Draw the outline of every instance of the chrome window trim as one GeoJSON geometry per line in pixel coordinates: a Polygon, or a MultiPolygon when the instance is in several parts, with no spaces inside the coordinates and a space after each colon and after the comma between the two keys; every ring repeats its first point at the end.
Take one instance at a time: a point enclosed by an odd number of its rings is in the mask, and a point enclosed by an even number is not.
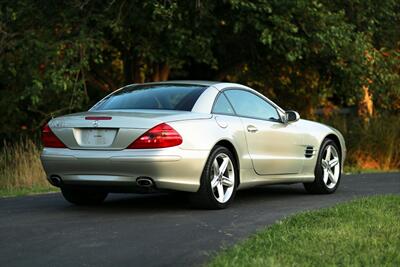
{"type": "Polygon", "coordinates": [[[211,114],[222,115],[234,116],[238,116],[238,115],[235,110],[232,104],[228,98],[224,93],[225,92],[220,91],[219,92],[215,98],[213,102],[212,108],[211,110],[211,114]],[[214,112],[214,109],[217,101],[221,94],[222,95],[226,98],[230,107],[232,108],[233,112],[234,113],[220,113],[214,112]]]}
{"type": "MultiPolygon", "coordinates": [[[[246,88],[236,87],[226,87],[221,90],[220,93],[224,93],[225,91],[232,90],[238,90],[247,92],[255,95],[259,97],[274,108],[281,120],[277,121],[269,119],[264,119],[256,117],[247,116],[239,115],[236,111],[234,107],[227,96],[224,94],[233,109],[235,113],[235,115],[230,114],[230,115],[245,118],[255,119],[258,120],[271,122],[276,123],[284,123],[284,121],[282,118],[282,113],[280,112],[280,108],[283,111],[282,109],[270,100],[261,94],[256,91],[252,89],[250,90],[246,88]]],[[[215,103],[216,99],[215,97],[214,103],[213,106],[215,103]]],[[[224,114],[222,115],[226,115],[228,114],[224,114]]]]}

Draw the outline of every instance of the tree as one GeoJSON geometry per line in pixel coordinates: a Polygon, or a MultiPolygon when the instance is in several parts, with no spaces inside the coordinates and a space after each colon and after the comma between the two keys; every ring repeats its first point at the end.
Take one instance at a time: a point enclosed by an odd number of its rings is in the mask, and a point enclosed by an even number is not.
{"type": "Polygon", "coordinates": [[[398,111],[400,107],[400,54],[400,2],[393,0],[383,0],[378,2],[371,0],[330,1],[326,0],[271,0],[179,1],[169,0],[125,1],[121,0],[106,2],[97,0],[49,1],[0,1],[0,111],[2,115],[0,135],[11,137],[20,132],[35,133],[50,117],[85,109],[106,94],[124,85],[137,82],[160,81],[172,78],[185,79],[203,79],[233,81],[246,84],[277,100],[286,108],[298,109],[306,117],[312,117],[316,107],[331,106],[354,106],[369,102],[375,114],[384,111],[398,111]]]}

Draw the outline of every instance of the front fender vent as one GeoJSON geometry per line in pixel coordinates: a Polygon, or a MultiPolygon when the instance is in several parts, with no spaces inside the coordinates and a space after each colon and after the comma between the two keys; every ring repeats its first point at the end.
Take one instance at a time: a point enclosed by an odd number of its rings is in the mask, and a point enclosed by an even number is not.
{"type": "Polygon", "coordinates": [[[305,150],[305,156],[306,158],[310,158],[315,155],[315,150],[313,146],[307,146],[305,150]]]}

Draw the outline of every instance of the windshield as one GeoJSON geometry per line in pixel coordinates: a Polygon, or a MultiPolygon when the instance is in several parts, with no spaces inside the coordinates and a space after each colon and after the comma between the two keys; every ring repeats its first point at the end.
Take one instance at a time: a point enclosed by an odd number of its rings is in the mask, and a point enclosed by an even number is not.
{"type": "Polygon", "coordinates": [[[105,110],[128,109],[147,109],[170,110],[174,110],[191,111],[199,96],[204,92],[207,87],[199,85],[169,84],[161,84],[156,85],[139,85],[126,87],[109,96],[96,104],[91,110],[105,110]]]}

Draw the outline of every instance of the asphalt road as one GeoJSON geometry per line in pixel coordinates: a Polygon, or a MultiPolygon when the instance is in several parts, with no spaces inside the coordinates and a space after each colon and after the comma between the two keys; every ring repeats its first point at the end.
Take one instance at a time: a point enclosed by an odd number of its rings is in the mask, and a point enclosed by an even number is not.
{"type": "Polygon", "coordinates": [[[307,210],[330,206],[338,202],[350,200],[357,197],[377,194],[400,193],[400,173],[374,174],[344,176],[338,192],[331,195],[307,195],[301,185],[287,185],[271,186],[238,192],[234,204],[228,209],[216,211],[191,210],[183,198],[175,195],[111,195],[102,206],[90,207],[79,207],[68,204],[59,193],[24,197],[0,199],[0,266],[195,266],[206,262],[219,248],[227,246],[288,215],[307,210]]]}

